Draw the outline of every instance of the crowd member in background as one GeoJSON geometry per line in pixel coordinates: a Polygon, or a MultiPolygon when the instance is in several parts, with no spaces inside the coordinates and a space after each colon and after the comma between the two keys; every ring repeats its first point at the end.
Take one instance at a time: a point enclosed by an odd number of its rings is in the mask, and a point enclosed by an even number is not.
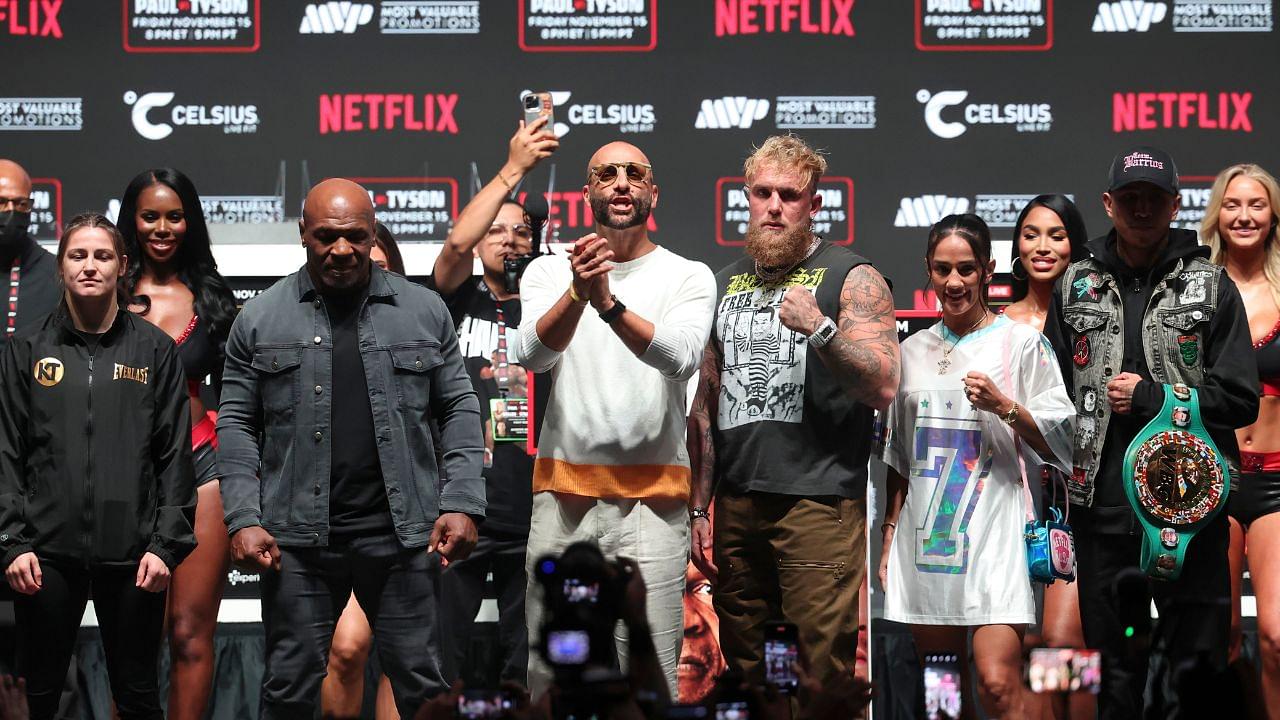
{"type": "Polygon", "coordinates": [[[31,718],[53,718],[87,601],[92,591],[117,712],[122,719],[163,717],[158,692],[157,654],[162,637],[167,587],[174,569],[195,549],[196,496],[193,477],[188,399],[183,387],[183,369],[173,342],[163,331],[129,312],[123,280],[128,264],[120,232],[100,214],[88,213],[71,219],[61,237],[56,257],[65,294],[61,306],[43,322],[12,337],[0,362],[0,542],[8,585],[16,592],[17,673],[26,679],[31,718]]]}
{"type": "Polygon", "coordinates": [[[463,677],[473,684],[478,680],[464,673],[476,616],[483,598],[486,578],[491,571],[498,605],[500,679],[525,682],[528,670],[528,639],[525,614],[526,558],[532,503],[533,461],[522,438],[513,438],[497,420],[508,404],[529,406],[524,370],[515,356],[522,311],[519,288],[507,285],[506,262],[526,260],[537,252],[540,231],[522,205],[511,198],[512,189],[558,147],[558,139],[547,129],[545,116],[527,126],[522,122],[508,144],[507,162],[461,211],[435,263],[429,284],[442,295],[458,330],[459,344],[485,423],[487,457],[484,471],[488,507],[476,549],[468,559],[450,565],[442,575],[442,662],[447,681],[463,677]],[[480,259],[481,274],[471,274],[475,257],[480,259]]]}
{"type": "Polygon", "coordinates": [[[191,440],[197,493],[195,529],[198,547],[175,571],[170,584],[167,617],[170,646],[170,676],[167,715],[175,720],[203,719],[214,680],[214,633],[229,564],[229,547],[216,472],[216,404],[220,389],[226,339],[236,312],[236,303],[228,284],[218,272],[199,196],[191,180],[175,168],[146,170],[131,180],[121,199],[119,227],[129,262],[122,282],[132,304],[129,310],[160,328],[176,342],[190,401],[191,440]],[[207,379],[210,391],[201,393],[207,379]]]}
{"type": "MultiPolygon", "coordinates": [[[[942,321],[902,343],[902,380],[897,398],[885,414],[883,459],[889,467],[880,580],[886,591],[885,619],[910,624],[918,656],[951,652],[966,660],[970,628],[980,704],[989,716],[1012,719],[1030,717],[1022,676],[1022,634],[1035,615],[1022,530],[1030,500],[1022,468],[1049,464],[1063,472],[1068,470],[1075,414],[1048,341],[1031,327],[991,313],[985,296],[994,270],[989,229],[978,215],[946,216],[929,230],[925,267],[942,308],[942,321]]],[[[963,717],[976,717],[969,695],[969,661],[960,662],[963,717]]]]}
{"type": "Polygon", "coordinates": [[[713,334],[706,347],[691,419],[692,457],[698,458],[692,495],[692,557],[715,586],[714,606],[720,619],[721,643],[730,669],[756,684],[765,682],[765,625],[780,618],[796,625],[818,680],[853,674],[856,658],[860,588],[865,571],[866,484],[874,410],[886,407],[898,386],[899,358],[892,295],[885,280],[866,259],[823,240],[813,232],[812,222],[822,203],[817,187],[827,160],[794,135],[769,137],[746,161],[744,168],[750,216],[746,256],[717,273],[719,299],[713,334]],[[716,522],[713,535],[708,513],[714,488],[716,522]]]}
{"type": "MultiPolygon", "coordinates": [[[[1070,263],[1087,257],[1087,233],[1082,215],[1071,199],[1060,193],[1036,196],[1022,210],[1016,221],[1011,262],[1013,282],[1012,302],[1004,310],[1005,316],[1043,331],[1052,300],[1054,284],[1065,272],[1070,263]]],[[[1050,648],[1085,648],[1080,616],[1077,583],[1055,582],[1045,587],[1040,644],[1050,648]]],[[[1055,717],[1085,720],[1096,715],[1096,700],[1090,692],[1076,692],[1068,698],[1051,693],[1044,697],[1055,717]]],[[[1065,510],[1068,502],[1061,476],[1054,476],[1051,464],[1039,467],[1039,474],[1049,502],[1057,488],[1056,505],[1065,510]]]]}
{"type": "Polygon", "coordinates": [[[18,163],[0,158],[0,268],[7,270],[8,288],[6,298],[11,307],[0,333],[0,348],[18,330],[38,324],[54,309],[62,295],[62,288],[57,284],[58,271],[53,255],[39,246],[28,233],[33,211],[32,182],[27,172],[18,163]]]}
{"type": "Polygon", "coordinates": [[[317,708],[334,625],[353,591],[371,624],[382,669],[390,679],[399,715],[412,716],[423,701],[445,689],[438,658],[437,582],[440,560],[460,560],[470,552],[485,508],[479,414],[447,311],[436,294],[371,264],[376,222],[368,191],[351,181],[330,178],[309,191],[299,226],[307,264],[246,304],[231,329],[218,426],[222,490],[233,560],[262,570],[262,610],[267,652],[262,695],[263,718],[310,717],[317,708]],[[439,425],[447,481],[439,484],[429,419],[439,425]]]}
{"type": "Polygon", "coordinates": [[[1235,428],[1253,423],[1258,413],[1257,371],[1250,343],[1248,319],[1234,284],[1221,268],[1209,262],[1193,231],[1170,228],[1179,206],[1179,175],[1171,157],[1159,148],[1133,147],[1114,156],[1102,200],[1113,229],[1087,245],[1092,257],[1070,265],[1055,294],[1044,332],[1054,346],[1076,404],[1077,425],[1069,489],[1078,563],[1079,600],[1086,644],[1103,652],[1103,677],[1098,710],[1103,719],[1145,717],[1189,718],[1182,705],[1179,668],[1198,662],[1214,673],[1225,673],[1230,624],[1227,513],[1219,513],[1196,534],[1187,548],[1178,580],[1148,580],[1139,565],[1145,535],[1124,490],[1125,455],[1133,439],[1163,409],[1167,385],[1182,384],[1197,389],[1201,418],[1219,451],[1234,465],[1238,456],[1235,428]],[[1128,599],[1144,616],[1153,599],[1159,614],[1146,648],[1126,638],[1128,599]]]}
{"type": "MultiPolygon", "coordinates": [[[[652,165],[638,147],[615,141],[598,149],[591,158],[583,194],[594,216],[596,230],[575,242],[569,256],[545,255],[531,262],[520,285],[525,316],[519,334],[519,361],[533,372],[551,372],[553,383],[535,460],[533,510],[525,568],[545,553],[558,553],[575,540],[595,540],[606,555],[636,557],[647,587],[647,619],[671,696],[677,693],[677,667],[682,635],[682,596],[688,553],[690,471],[685,446],[686,388],[695,371],[710,329],[716,281],[708,268],[653,243],[646,224],[659,196],[652,165]]],[[[525,600],[529,634],[536,637],[543,623],[544,606],[532,576],[525,600]]],[[[544,693],[550,680],[549,666],[530,654],[529,685],[535,697],[544,693]]],[[[649,638],[618,636],[618,658],[625,664],[628,642],[650,642],[649,638]]]]}
{"type": "MultiPolygon", "coordinates": [[[[373,633],[366,616],[353,592],[336,624],[330,648],[326,675],[321,690],[321,716],[328,718],[359,718],[363,709],[365,668],[372,649],[373,633]]],[[[382,222],[376,222],[374,244],[370,252],[370,261],[382,269],[405,276],[406,272],[402,256],[394,237],[382,222]]],[[[391,720],[398,717],[389,679],[381,673],[377,688],[375,712],[377,720],[391,720]]]]}
{"type": "Polygon", "coordinates": [[[1240,447],[1240,484],[1229,497],[1232,605],[1231,660],[1239,657],[1241,640],[1241,615],[1240,602],[1243,566],[1246,551],[1256,606],[1265,703],[1275,717],[1280,717],[1280,555],[1271,558],[1272,551],[1280,548],[1280,245],[1277,241],[1277,210],[1280,206],[1280,186],[1272,175],[1255,164],[1238,164],[1223,170],[1214,181],[1201,230],[1201,240],[1210,250],[1210,261],[1222,266],[1239,291],[1247,317],[1261,388],[1257,421],[1236,431],[1240,447]]]}

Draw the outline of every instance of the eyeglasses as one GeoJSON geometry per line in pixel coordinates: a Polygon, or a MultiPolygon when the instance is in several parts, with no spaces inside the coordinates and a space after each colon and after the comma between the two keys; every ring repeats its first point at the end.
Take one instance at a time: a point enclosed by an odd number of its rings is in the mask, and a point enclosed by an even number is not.
{"type": "Polygon", "coordinates": [[[800,201],[804,195],[803,191],[792,188],[785,187],[777,188],[761,185],[744,185],[743,190],[750,196],[762,201],[768,201],[772,196],[776,192],[782,202],[788,204],[800,201]]]}
{"type": "Polygon", "coordinates": [[[604,163],[594,166],[590,170],[590,175],[596,183],[606,185],[615,182],[620,171],[624,172],[628,182],[633,185],[641,185],[649,178],[652,165],[638,162],[621,162],[619,163],[604,163]]]}
{"type": "Polygon", "coordinates": [[[20,212],[26,212],[31,210],[33,206],[33,201],[31,197],[12,198],[8,197],[0,197],[0,210],[14,210],[20,212]]]}
{"type": "Polygon", "coordinates": [[[495,223],[490,226],[487,234],[489,237],[494,238],[511,234],[518,240],[522,240],[527,242],[531,242],[533,237],[533,230],[530,225],[522,223],[511,225],[503,223],[495,223]]]}

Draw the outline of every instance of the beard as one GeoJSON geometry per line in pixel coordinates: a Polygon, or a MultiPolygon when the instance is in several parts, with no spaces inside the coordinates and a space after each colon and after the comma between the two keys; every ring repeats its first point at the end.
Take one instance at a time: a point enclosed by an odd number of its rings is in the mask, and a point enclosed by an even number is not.
{"type": "Polygon", "coordinates": [[[596,222],[609,229],[622,230],[637,226],[646,223],[651,213],[652,202],[649,197],[630,195],[632,205],[629,213],[624,216],[616,216],[611,213],[610,204],[612,196],[593,192],[589,196],[591,210],[596,222]]]}
{"type": "Polygon", "coordinates": [[[746,235],[746,252],[761,266],[767,268],[782,268],[794,266],[803,260],[812,240],[812,234],[808,226],[801,226],[778,233],[765,230],[754,224],[749,226],[746,235]]]}

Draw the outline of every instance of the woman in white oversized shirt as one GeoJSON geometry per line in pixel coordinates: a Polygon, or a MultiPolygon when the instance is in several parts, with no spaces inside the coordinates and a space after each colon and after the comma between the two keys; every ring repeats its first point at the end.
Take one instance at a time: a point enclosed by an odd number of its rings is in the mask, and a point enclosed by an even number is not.
{"type": "MultiPolygon", "coordinates": [[[[994,271],[988,227],[974,214],[946,216],[930,230],[926,259],[927,271],[942,308],[942,322],[907,339],[902,345],[902,378],[897,398],[885,415],[883,459],[890,469],[880,580],[886,591],[885,618],[910,624],[919,656],[951,652],[961,657],[962,693],[969,694],[967,637],[971,628],[980,702],[989,717],[1022,718],[1026,711],[1021,672],[1021,639],[1026,625],[1036,619],[1023,536],[1028,509],[1023,468],[1049,464],[1069,472],[1075,413],[1051,349],[1037,330],[993,314],[986,305],[986,289],[994,271]]],[[[963,716],[972,717],[973,703],[965,698],[963,716]]]]}

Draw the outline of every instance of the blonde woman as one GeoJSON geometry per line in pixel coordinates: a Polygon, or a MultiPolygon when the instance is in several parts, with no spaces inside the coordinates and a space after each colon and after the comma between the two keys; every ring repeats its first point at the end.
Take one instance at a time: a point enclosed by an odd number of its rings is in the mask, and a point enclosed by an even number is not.
{"type": "Polygon", "coordinates": [[[1257,600],[1257,617],[1263,669],[1263,690],[1271,718],[1280,717],[1280,246],[1276,243],[1277,225],[1276,207],[1280,200],[1280,186],[1272,175],[1255,164],[1238,164],[1221,171],[1214,182],[1201,231],[1202,242],[1212,250],[1211,260],[1222,266],[1237,287],[1246,307],[1262,394],[1257,422],[1237,431],[1241,460],[1239,488],[1230,495],[1229,508],[1231,531],[1230,553],[1233,602],[1231,658],[1238,657],[1240,645],[1240,603],[1243,561],[1247,550],[1253,587],[1257,600]]]}

